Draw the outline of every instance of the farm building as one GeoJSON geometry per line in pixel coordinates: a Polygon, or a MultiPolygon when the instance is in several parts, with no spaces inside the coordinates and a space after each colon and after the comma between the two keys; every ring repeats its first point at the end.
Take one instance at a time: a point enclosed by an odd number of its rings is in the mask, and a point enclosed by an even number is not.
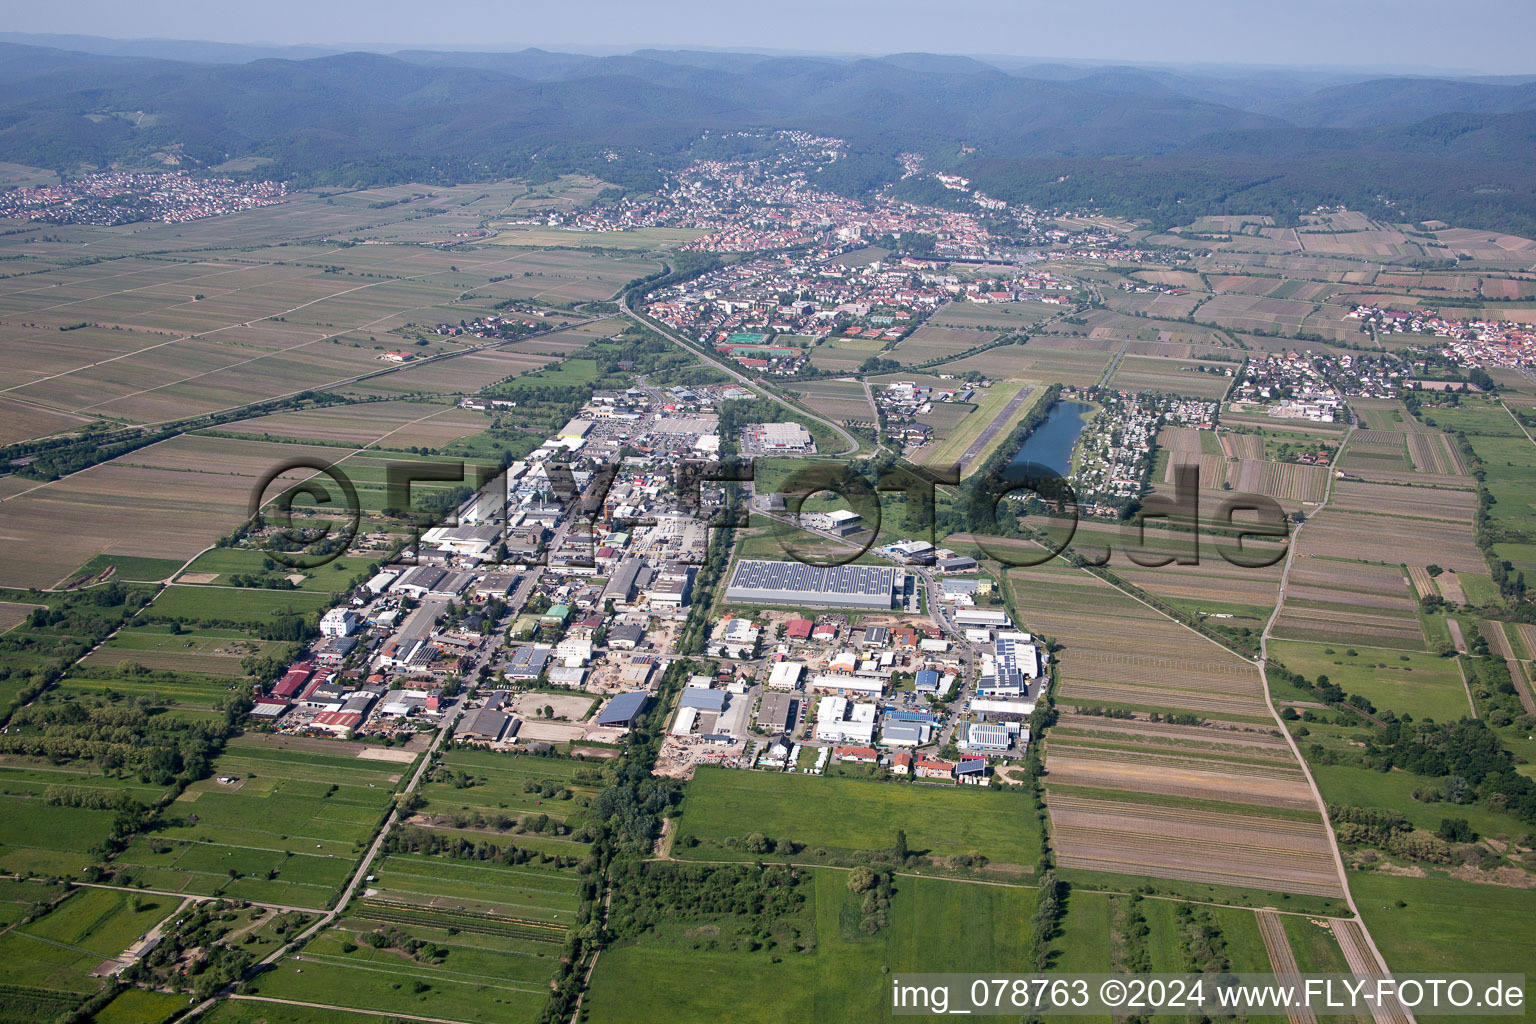
{"type": "Polygon", "coordinates": [[[596,724],[600,726],[628,727],[643,708],[648,696],[644,691],[633,691],[620,694],[612,699],[597,715],[596,724]]]}
{"type": "Polygon", "coordinates": [[[489,744],[499,742],[516,734],[518,722],[514,717],[506,712],[489,707],[480,709],[465,717],[455,730],[454,739],[489,744]]]}

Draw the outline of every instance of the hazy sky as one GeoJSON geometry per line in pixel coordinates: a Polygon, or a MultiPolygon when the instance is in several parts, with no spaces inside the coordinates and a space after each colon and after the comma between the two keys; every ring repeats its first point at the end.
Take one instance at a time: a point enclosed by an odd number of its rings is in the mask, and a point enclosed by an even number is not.
{"type": "Polygon", "coordinates": [[[1497,74],[1535,72],[1536,4],[1533,0],[1113,0],[965,0],[959,4],[925,0],[650,0],[579,0],[575,2],[371,0],[367,2],[186,0],[56,0],[50,3],[8,4],[7,31],[254,43],[367,45],[371,48],[448,46],[499,49],[533,45],[565,49],[706,46],[806,52],[883,53],[910,51],[1166,62],[1348,67],[1497,74]]]}

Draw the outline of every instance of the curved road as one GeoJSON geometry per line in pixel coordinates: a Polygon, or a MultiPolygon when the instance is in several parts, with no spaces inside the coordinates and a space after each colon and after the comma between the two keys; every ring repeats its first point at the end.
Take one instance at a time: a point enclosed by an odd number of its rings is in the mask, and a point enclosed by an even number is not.
{"type": "Polygon", "coordinates": [[[858,454],[861,444],[852,434],[839,425],[810,413],[781,397],[761,383],[739,372],[725,363],[700,351],[695,345],[663,326],[637,313],[629,306],[626,295],[621,295],[618,301],[623,313],[643,326],[655,331],[703,361],[727,374],[744,386],[774,401],[798,415],[806,417],[829,428],[840,436],[849,446],[845,451],[834,454],[844,458],[858,454]]]}

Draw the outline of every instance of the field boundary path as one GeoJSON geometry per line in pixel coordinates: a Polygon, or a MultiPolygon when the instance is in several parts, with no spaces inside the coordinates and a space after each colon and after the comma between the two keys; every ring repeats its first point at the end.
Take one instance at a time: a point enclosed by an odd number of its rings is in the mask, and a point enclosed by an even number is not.
{"type": "MultiPolygon", "coordinates": [[[[1294,984],[1300,981],[1300,971],[1288,938],[1285,932],[1283,922],[1279,915],[1269,910],[1256,910],[1255,914],[1261,935],[1273,972],[1281,977],[1284,982],[1294,984]]],[[[1309,1009],[1287,1009],[1287,1016],[1291,1024],[1316,1024],[1316,1015],[1309,1009]]]]}
{"type": "MultiPolygon", "coordinates": [[[[1290,730],[1277,712],[1267,676],[1268,646],[1274,626],[1284,607],[1289,576],[1294,563],[1299,534],[1330,502],[1334,484],[1333,465],[1348,445],[1357,427],[1352,421],[1346,433],[1335,450],[1323,498],[1293,534],[1287,551],[1274,609],[1260,637],[1260,656],[1258,662],[1265,704],[1300,767],[1320,813],[1345,900],[1353,915],[1354,921],[1336,923],[1332,928],[1343,946],[1342,932],[1350,931],[1351,939],[1368,951],[1374,964],[1370,973],[1377,975],[1390,974],[1387,963],[1365,925],[1349,886],[1348,874],[1339,851],[1338,842],[1324,799],[1312,773],[1290,730]]],[[[1413,1022],[1413,1016],[1405,1012],[1400,1016],[1393,1014],[1392,1019],[1413,1022]]],[[[1351,965],[1357,975],[1363,972],[1351,965]]],[[[1356,953],[1363,958],[1363,953],[1356,949],[1356,953]]]]}
{"type": "MultiPolygon", "coordinates": [[[[396,1011],[382,1013],[378,1011],[326,1004],[243,994],[232,994],[229,999],[246,1002],[274,1004],[354,1014],[368,1017],[414,1021],[429,1024],[468,1024],[470,1023],[451,1019],[417,1015],[396,1011]]],[[[201,1011],[200,1007],[191,1012],[188,1016],[201,1011]]]]}
{"type": "MultiPolygon", "coordinates": [[[[1361,922],[1333,919],[1328,924],[1351,971],[1357,978],[1374,980],[1384,976],[1385,972],[1375,966],[1374,961],[1380,956],[1361,922]]],[[[1393,999],[1390,1006],[1381,1006],[1373,1009],[1372,1015],[1376,1020],[1398,1024],[1412,1024],[1415,1018],[1393,999]]]]}

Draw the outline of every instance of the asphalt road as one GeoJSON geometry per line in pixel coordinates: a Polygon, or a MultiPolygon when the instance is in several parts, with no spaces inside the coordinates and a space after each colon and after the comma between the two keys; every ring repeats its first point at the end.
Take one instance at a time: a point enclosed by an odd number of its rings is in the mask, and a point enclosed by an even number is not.
{"type": "Polygon", "coordinates": [[[702,352],[691,343],[665,328],[639,315],[630,308],[625,297],[621,295],[619,303],[623,312],[638,323],[657,332],[704,362],[722,371],[744,386],[783,406],[797,415],[805,417],[825,426],[839,435],[850,446],[844,451],[836,454],[842,457],[851,457],[860,451],[860,442],[844,428],[837,424],[805,411],[772,391],[759,382],[741,373],[725,363],[702,352]]]}

